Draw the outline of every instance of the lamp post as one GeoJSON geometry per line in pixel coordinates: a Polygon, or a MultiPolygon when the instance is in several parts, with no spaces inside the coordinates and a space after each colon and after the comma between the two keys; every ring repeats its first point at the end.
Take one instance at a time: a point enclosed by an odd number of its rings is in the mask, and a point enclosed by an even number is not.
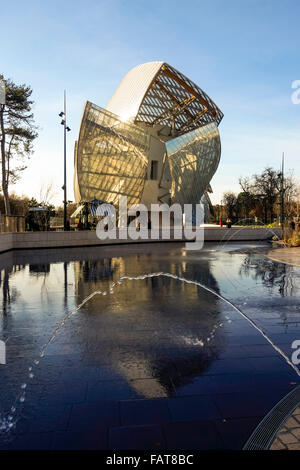
{"type": "Polygon", "coordinates": [[[62,188],[64,192],[64,198],[63,202],[64,206],[64,231],[67,231],[67,193],[66,172],[66,132],[69,132],[71,129],[67,126],[66,109],[66,90],[64,90],[64,111],[59,112],[59,116],[64,119],[62,119],[61,123],[64,127],[64,183],[62,187],[62,188]]]}
{"type": "Polygon", "coordinates": [[[282,162],[281,179],[281,219],[282,227],[284,227],[284,215],[285,217],[284,210],[284,191],[285,193],[284,186],[284,154],[283,152],[282,158],[282,162]]]}
{"type": "Polygon", "coordinates": [[[279,172],[277,176],[278,176],[280,187],[279,192],[280,190],[280,224],[282,231],[282,238],[284,238],[284,216],[285,218],[284,209],[284,197],[285,193],[284,182],[284,152],[282,156],[282,161],[281,172],[279,172]]]}

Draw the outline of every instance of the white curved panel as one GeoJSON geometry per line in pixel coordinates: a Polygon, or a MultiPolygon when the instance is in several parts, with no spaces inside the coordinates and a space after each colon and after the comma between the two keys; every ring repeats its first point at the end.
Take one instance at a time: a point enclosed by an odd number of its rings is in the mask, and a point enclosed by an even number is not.
{"type": "Polygon", "coordinates": [[[164,63],[165,62],[150,62],[142,64],[130,70],[123,79],[108,103],[106,107],[107,110],[119,116],[123,122],[136,117],[137,114],[142,101],[152,81],[164,63]]]}

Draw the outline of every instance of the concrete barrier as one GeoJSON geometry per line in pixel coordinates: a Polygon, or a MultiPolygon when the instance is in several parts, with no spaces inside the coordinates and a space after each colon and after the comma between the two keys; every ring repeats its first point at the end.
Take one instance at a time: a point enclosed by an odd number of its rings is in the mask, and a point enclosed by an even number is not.
{"type": "Polygon", "coordinates": [[[13,233],[0,233],[0,252],[4,252],[13,249],[13,233]]]}
{"type": "MultiPolygon", "coordinates": [[[[99,240],[96,235],[96,231],[79,231],[77,232],[72,231],[68,232],[34,232],[12,233],[0,233],[0,253],[12,250],[47,248],[93,246],[116,245],[138,243],[149,243],[167,241],[180,242],[180,240],[173,238],[171,233],[171,240],[163,240],[161,237],[157,240],[147,239],[149,240],[133,240],[129,239],[123,240],[99,240]]],[[[206,242],[211,241],[215,242],[244,241],[254,241],[270,239],[276,234],[280,239],[281,233],[281,229],[276,228],[272,229],[267,228],[233,227],[229,229],[225,228],[206,227],[204,230],[204,238],[206,242]]]]}

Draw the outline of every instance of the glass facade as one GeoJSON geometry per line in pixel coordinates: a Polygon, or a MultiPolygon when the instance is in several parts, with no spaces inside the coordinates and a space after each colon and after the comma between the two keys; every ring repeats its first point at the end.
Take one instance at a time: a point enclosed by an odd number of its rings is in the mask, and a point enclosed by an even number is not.
{"type": "Polygon", "coordinates": [[[130,119],[137,123],[146,123],[150,125],[161,125],[171,127],[178,135],[212,122],[220,123],[223,117],[223,113],[202,89],[183,74],[164,62],[150,62],[136,67],[129,71],[120,84],[107,105],[106,109],[118,115],[124,120],[130,119]]]}
{"type": "Polygon", "coordinates": [[[177,202],[181,204],[187,203],[199,203],[200,199],[209,183],[217,168],[219,163],[221,152],[221,144],[218,129],[215,123],[211,123],[171,140],[166,143],[168,157],[172,179],[171,196],[173,202],[177,202]]]}
{"type": "Polygon", "coordinates": [[[113,204],[117,204],[119,195],[125,195],[128,199],[128,204],[134,204],[139,202],[143,191],[148,163],[149,135],[137,126],[124,122],[117,116],[87,101],[82,120],[78,144],[75,147],[75,196],[79,196],[82,201],[90,201],[95,198],[113,204]]]}
{"type": "Polygon", "coordinates": [[[75,202],[97,199],[117,206],[119,194],[127,196],[129,205],[141,202],[149,208],[150,204],[170,201],[182,204],[197,204],[205,192],[219,164],[221,148],[218,126],[223,117],[223,113],[205,92],[183,74],[164,62],[152,62],[135,67],[126,75],[113,95],[105,110],[87,101],[85,108],[78,140],[75,145],[74,182],[75,202]]]}

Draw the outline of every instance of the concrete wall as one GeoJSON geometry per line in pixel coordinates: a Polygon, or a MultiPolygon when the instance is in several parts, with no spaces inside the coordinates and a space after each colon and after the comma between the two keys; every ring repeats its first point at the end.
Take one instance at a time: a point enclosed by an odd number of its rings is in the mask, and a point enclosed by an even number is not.
{"type": "MultiPolygon", "coordinates": [[[[15,249],[31,249],[40,248],[85,246],[132,243],[139,243],[140,239],[136,241],[131,239],[123,240],[99,240],[96,235],[96,231],[81,231],[73,232],[36,232],[14,233],[0,233],[0,252],[3,252],[15,249]]],[[[264,240],[272,238],[275,234],[280,237],[281,229],[256,229],[239,227],[229,229],[225,228],[205,228],[204,237],[206,241],[247,241],[264,240]]],[[[152,242],[162,240],[149,240],[141,240],[143,242],[152,242]]],[[[181,240],[173,240],[178,242],[181,240]]]]}
{"type": "Polygon", "coordinates": [[[205,241],[222,241],[226,240],[239,241],[255,241],[271,239],[275,235],[281,237],[281,228],[263,228],[235,227],[228,229],[226,227],[220,228],[213,228],[209,227],[205,229],[205,241]]]}
{"type": "Polygon", "coordinates": [[[13,249],[13,233],[0,233],[0,252],[8,251],[9,250],[13,249]]]}

